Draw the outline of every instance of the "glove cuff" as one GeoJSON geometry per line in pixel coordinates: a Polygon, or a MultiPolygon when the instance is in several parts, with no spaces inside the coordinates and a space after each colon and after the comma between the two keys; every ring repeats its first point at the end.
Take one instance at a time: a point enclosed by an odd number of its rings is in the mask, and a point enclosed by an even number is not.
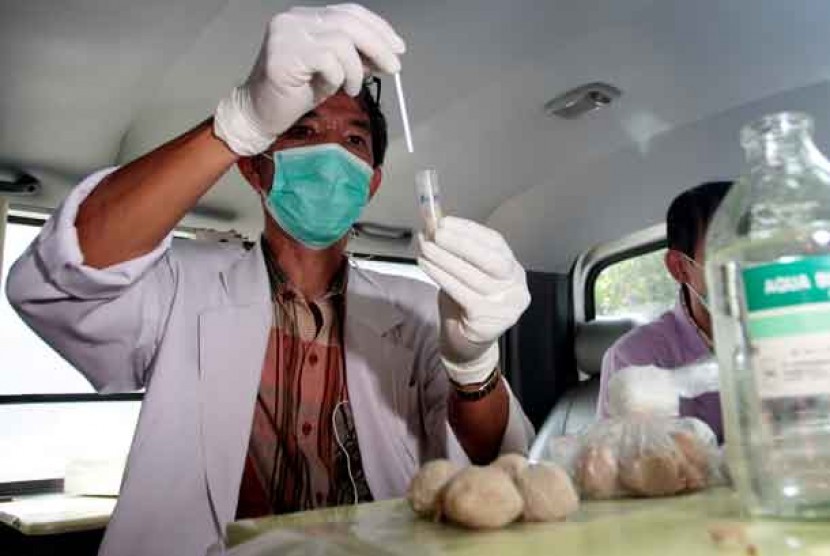
{"type": "Polygon", "coordinates": [[[252,156],[265,151],[276,139],[276,135],[263,131],[250,115],[251,111],[250,98],[246,90],[241,87],[235,87],[231,94],[220,102],[214,115],[214,124],[213,129],[214,135],[226,143],[232,151],[241,156],[252,156]]]}
{"type": "Polygon", "coordinates": [[[473,360],[465,362],[455,362],[441,356],[442,362],[450,379],[455,382],[461,385],[466,385],[480,383],[486,380],[498,364],[499,356],[499,348],[497,342],[493,342],[489,348],[482,354],[473,360]]]}

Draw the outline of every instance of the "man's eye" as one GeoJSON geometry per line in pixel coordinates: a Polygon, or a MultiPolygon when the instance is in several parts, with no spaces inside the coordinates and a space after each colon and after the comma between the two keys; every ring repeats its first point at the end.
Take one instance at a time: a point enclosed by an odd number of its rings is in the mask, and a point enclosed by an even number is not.
{"type": "Polygon", "coordinates": [[[347,137],[348,143],[353,146],[360,147],[367,147],[367,142],[365,138],[361,136],[357,135],[351,135],[347,137]]]}
{"type": "Polygon", "coordinates": [[[289,129],[285,134],[286,137],[290,139],[307,139],[313,137],[314,131],[310,126],[304,125],[296,125],[289,129]]]}

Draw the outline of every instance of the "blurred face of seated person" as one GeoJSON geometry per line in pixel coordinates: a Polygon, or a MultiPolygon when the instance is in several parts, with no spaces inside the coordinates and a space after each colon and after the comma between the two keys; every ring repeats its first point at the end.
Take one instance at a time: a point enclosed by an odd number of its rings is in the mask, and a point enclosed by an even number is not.
{"type": "MultiPolygon", "coordinates": [[[[707,304],[707,289],[703,267],[705,263],[705,239],[709,222],[731,186],[731,182],[708,182],[686,191],[673,200],[666,215],[668,249],[664,259],[667,270],[679,285],[678,299],[674,307],[652,322],[634,329],[616,341],[608,350],[603,359],[600,394],[597,411],[599,417],[607,417],[607,382],[613,374],[625,367],[650,365],[670,369],[687,365],[712,355],[712,337],[711,320],[707,304]]],[[[681,415],[697,417],[711,426],[722,441],[722,426],[717,392],[708,392],[691,399],[681,399],[680,408],[681,415]]]]}

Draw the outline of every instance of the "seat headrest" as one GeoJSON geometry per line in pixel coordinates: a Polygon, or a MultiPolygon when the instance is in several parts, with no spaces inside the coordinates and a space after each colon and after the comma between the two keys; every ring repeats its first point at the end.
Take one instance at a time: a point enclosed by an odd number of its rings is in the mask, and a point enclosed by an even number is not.
{"type": "Polygon", "coordinates": [[[619,338],[638,324],[635,320],[627,319],[616,319],[614,320],[596,320],[577,324],[575,336],[575,356],[578,369],[590,376],[598,376],[601,371],[602,359],[607,349],[619,338]]]}

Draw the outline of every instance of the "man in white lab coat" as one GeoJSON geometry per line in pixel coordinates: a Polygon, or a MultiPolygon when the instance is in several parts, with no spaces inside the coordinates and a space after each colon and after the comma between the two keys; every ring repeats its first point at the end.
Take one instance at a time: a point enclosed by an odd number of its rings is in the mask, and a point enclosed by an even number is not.
{"type": "Polygon", "coordinates": [[[211,546],[221,550],[225,526],[235,518],[401,496],[420,464],[437,457],[485,463],[501,452],[527,450],[533,430],[499,373],[497,338],[519,318],[529,302],[524,272],[499,234],[468,220],[446,217],[431,240],[419,240],[419,262],[441,291],[420,282],[363,271],[350,265],[344,253],[349,229],[380,184],[385,137],[385,121],[364,84],[366,65],[374,72],[399,72],[404,43],[384,20],[358,5],[322,8],[296,8],[272,19],[250,77],[220,103],[213,118],[126,166],[97,172],[75,188],[10,272],[8,296],[25,321],[85,375],[101,393],[147,388],[118,503],[101,548],[101,554],[201,555],[211,546]],[[266,218],[262,242],[251,248],[171,240],[171,229],[234,164],[261,196],[266,218]]]}

